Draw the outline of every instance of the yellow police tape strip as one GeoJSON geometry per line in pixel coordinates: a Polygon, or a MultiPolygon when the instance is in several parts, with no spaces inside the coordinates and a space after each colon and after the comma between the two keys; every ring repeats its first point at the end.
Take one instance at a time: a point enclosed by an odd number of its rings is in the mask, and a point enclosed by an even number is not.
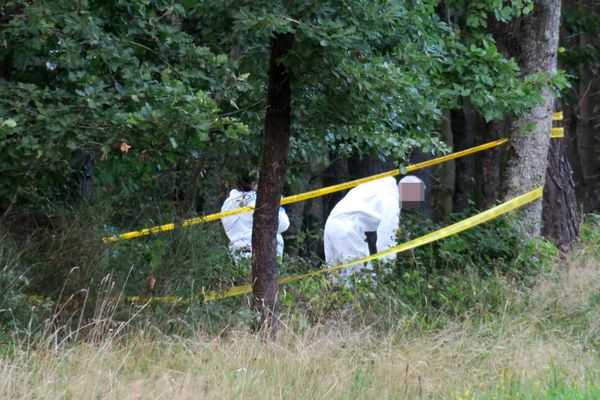
{"type": "MultiPolygon", "coordinates": [[[[456,234],[496,218],[542,197],[543,189],[540,187],[488,210],[431,233],[372,255],[337,266],[303,274],[286,277],[279,280],[280,285],[287,284],[318,275],[338,271],[353,265],[367,262],[387,256],[419,247],[456,234]]],[[[252,288],[250,284],[236,286],[223,291],[211,291],[192,299],[185,299],[173,296],[159,297],[131,296],[126,299],[132,302],[146,302],[151,300],[174,304],[182,304],[189,303],[195,299],[199,300],[210,301],[252,293],[252,288]]]]}
{"type": "Polygon", "coordinates": [[[562,127],[555,127],[551,128],[551,138],[564,138],[564,128],[562,127]]]}
{"type": "MultiPolygon", "coordinates": [[[[305,200],[348,189],[370,181],[402,174],[401,170],[398,169],[390,171],[332,186],[282,198],[281,205],[288,204],[305,200]]],[[[405,172],[411,172],[458,158],[495,147],[505,143],[509,140],[505,138],[495,141],[420,163],[405,167],[405,172]]],[[[158,233],[174,230],[177,225],[173,223],[153,227],[102,238],[102,243],[109,243],[127,239],[131,239],[158,233]]],[[[181,227],[185,228],[202,223],[221,219],[227,217],[253,211],[255,207],[245,207],[229,211],[216,213],[183,221],[181,227]]],[[[551,138],[564,138],[564,128],[557,127],[551,129],[551,138]]],[[[558,121],[563,120],[563,111],[552,113],[552,121],[558,121]]]]}
{"type": "MultiPolygon", "coordinates": [[[[282,198],[280,203],[283,205],[301,201],[348,189],[359,185],[368,182],[387,177],[395,176],[401,174],[401,169],[396,169],[390,171],[328,187],[282,198]]],[[[509,140],[504,138],[471,148],[427,161],[412,165],[407,166],[404,170],[407,172],[411,172],[462,157],[505,144],[509,140]]],[[[174,230],[176,226],[174,223],[167,224],[125,233],[115,236],[101,238],[103,243],[109,243],[121,240],[137,238],[143,236],[174,230]]],[[[255,207],[251,206],[224,212],[220,212],[196,218],[184,220],[180,227],[187,227],[202,223],[221,219],[225,217],[231,216],[253,211],[255,207]]]]}

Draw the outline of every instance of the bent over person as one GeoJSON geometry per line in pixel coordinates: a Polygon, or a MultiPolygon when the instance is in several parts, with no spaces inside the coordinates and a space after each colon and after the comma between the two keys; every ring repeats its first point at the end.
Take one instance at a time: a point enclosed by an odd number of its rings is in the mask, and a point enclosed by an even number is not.
{"type": "MultiPolygon", "coordinates": [[[[372,248],[370,252],[377,252],[387,249],[396,245],[396,232],[399,226],[400,204],[399,188],[393,176],[362,184],[354,188],[334,207],[325,224],[324,237],[324,244],[325,256],[327,264],[332,266],[369,256],[370,250],[367,238],[371,233],[376,232],[376,248],[372,248]]],[[[366,266],[359,264],[349,267],[341,271],[341,275],[344,279],[363,268],[371,269],[370,262],[366,266]]],[[[382,259],[393,259],[395,255],[389,255],[382,259]]]]}
{"type": "MultiPolygon", "coordinates": [[[[251,257],[252,253],[252,237],[253,211],[223,218],[221,220],[226,234],[230,242],[229,249],[236,263],[242,259],[251,257]]],[[[238,179],[236,188],[230,191],[229,197],[225,201],[222,206],[221,211],[229,211],[244,207],[254,206],[256,202],[256,192],[257,184],[249,175],[238,179]]],[[[284,242],[281,233],[287,230],[290,224],[289,219],[283,207],[281,207],[278,214],[277,253],[278,257],[283,257],[284,242]]]]}

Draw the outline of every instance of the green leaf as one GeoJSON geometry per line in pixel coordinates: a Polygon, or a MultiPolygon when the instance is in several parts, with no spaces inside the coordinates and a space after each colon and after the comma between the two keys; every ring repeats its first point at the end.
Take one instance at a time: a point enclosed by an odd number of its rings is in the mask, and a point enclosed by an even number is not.
{"type": "Polygon", "coordinates": [[[15,128],[17,125],[16,121],[14,119],[10,118],[9,119],[3,120],[1,125],[0,126],[0,127],[15,128]]]}

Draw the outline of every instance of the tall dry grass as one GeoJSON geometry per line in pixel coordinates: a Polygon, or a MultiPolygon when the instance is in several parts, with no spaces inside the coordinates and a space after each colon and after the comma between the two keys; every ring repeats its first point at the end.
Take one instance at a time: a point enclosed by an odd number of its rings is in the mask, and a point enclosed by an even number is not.
{"type": "Polygon", "coordinates": [[[67,347],[31,346],[0,358],[0,399],[65,399],[205,399],[326,398],[330,399],[463,398],[541,398],[550,393],[568,393],[579,393],[582,398],[593,398],[600,390],[595,382],[600,380],[600,360],[596,351],[600,348],[600,265],[590,257],[580,255],[546,275],[531,292],[531,297],[520,314],[501,313],[497,319],[482,321],[471,318],[452,324],[435,333],[417,334],[398,328],[383,333],[367,327],[357,330],[340,320],[305,328],[300,335],[284,325],[277,343],[262,341],[259,337],[245,332],[233,332],[225,336],[210,337],[200,333],[192,338],[183,338],[142,331],[124,338],[67,347]],[[566,385],[568,392],[555,391],[566,385]]]}

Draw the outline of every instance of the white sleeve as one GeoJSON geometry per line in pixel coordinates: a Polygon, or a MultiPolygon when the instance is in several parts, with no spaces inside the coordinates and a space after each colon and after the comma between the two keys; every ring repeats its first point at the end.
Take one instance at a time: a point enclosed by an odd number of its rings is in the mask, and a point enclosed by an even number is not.
{"type": "Polygon", "coordinates": [[[288,217],[283,207],[280,207],[278,214],[278,231],[277,231],[279,234],[286,231],[289,227],[290,226],[290,222],[288,217]]]}

